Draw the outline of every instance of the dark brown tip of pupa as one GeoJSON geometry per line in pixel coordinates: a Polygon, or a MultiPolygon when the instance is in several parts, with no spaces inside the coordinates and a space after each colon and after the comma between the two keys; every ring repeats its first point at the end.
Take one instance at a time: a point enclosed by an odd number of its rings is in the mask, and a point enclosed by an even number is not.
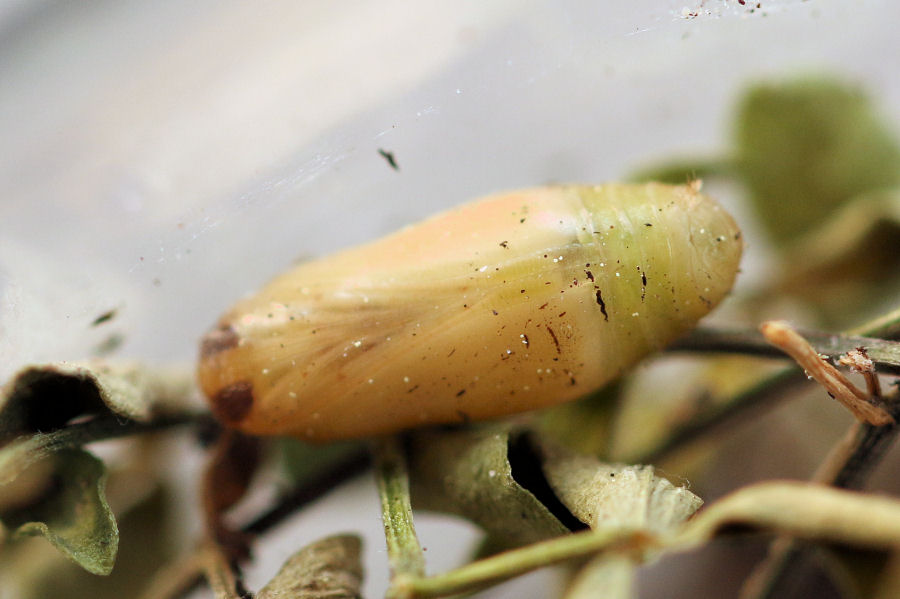
{"type": "Polygon", "coordinates": [[[239,343],[239,337],[235,330],[229,325],[220,325],[219,327],[207,333],[201,341],[200,358],[205,359],[210,357],[223,351],[237,347],[239,343]]]}
{"type": "Polygon", "coordinates": [[[247,381],[240,381],[230,384],[221,389],[211,400],[213,413],[222,421],[227,424],[238,424],[249,412],[254,402],[252,384],[247,381]]]}

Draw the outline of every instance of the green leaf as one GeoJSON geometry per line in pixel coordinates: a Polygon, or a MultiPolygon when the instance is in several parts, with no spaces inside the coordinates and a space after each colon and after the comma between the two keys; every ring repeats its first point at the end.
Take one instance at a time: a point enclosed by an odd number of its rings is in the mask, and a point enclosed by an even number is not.
{"type": "Polygon", "coordinates": [[[106,470],[101,461],[83,450],[69,449],[55,453],[52,473],[47,479],[49,484],[43,493],[27,504],[10,510],[0,516],[5,527],[15,531],[16,536],[42,535],[67,557],[91,573],[105,575],[111,572],[114,563],[119,540],[117,525],[105,498],[106,470]]]}
{"type": "Polygon", "coordinates": [[[900,188],[861,195],[851,199],[813,231],[794,242],[787,248],[784,257],[785,270],[773,283],[771,293],[778,295],[788,294],[804,300],[811,310],[818,311],[823,320],[831,326],[843,327],[858,318],[862,310],[883,310],[884,306],[872,301],[861,302],[859,298],[881,298],[895,302],[900,292],[900,216],[900,188]]]}
{"type": "Polygon", "coordinates": [[[893,187],[900,183],[900,147],[889,128],[860,89],[835,80],[815,78],[806,78],[778,84],[759,85],[749,90],[740,102],[736,126],[737,164],[760,218],[776,241],[783,243],[823,222],[844,202],[860,193],[893,187]]]}
{"type": "Polygon", "coordinates": [[[315,445],[292,438],[278,438],[276,442],[276,447],[281,453],[282,467],[290,482],[296,486],[302,485],[311,479],[332,468],[335,463],[339,463],[356,454],[365,446],[364,442],[354,441],[346,441],[315,445]]]}
{"type": "Polygon", "coordinates": [[[656,182],[674,184],[685,184],[702,179],[731,176],[734,174],[734,165],[725,158],[705,157],[696,158],[678,158],[666,161],[661,161],[636,170],[629,175],[628,180],[635,182],[656,182]]]}
{"type": "MultiPolygon", "coordinates": [[[[154,485],[154,489],[136,504],[121,511],[117,505],[119,531],[121,540],[117,553],[115,567],[110,576],[96,576],[79,567],[48,547],[39,547],[48,551],[27,551],[27,544],[20,544],[13,561],[1,575],[5,582],[13,583],[19,590],[11,595],[24,599],[40,599],[50,597],[64,597],[68,599],[115,599],[140,596],[139,592],[148,585],[162,566],[172,559],[179,541],[178,531],[184,527],[182,514],[175,507],[174,489],[154,485]]],[[[111,498],[116,496],[114,477],[122,473],[111,472],[107,493],[111,498]]],[[[118,482],[134,487],[134,480],[118,482]]]]}
{"type": "Polygon", "coordinates": [[[313,543],[294,554],[286,561],[276,576],[256,595],[257,599],[357,599],[361,597],[360,590],[363,574],[360,558],[361,540],[357,535],[339,535],[326,538],[313,543]]]}

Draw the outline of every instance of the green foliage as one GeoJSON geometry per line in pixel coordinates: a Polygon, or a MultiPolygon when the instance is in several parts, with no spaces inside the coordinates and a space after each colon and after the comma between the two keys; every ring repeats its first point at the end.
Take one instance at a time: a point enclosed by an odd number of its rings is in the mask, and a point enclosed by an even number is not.
{"type": "Polygon", "coordinates": [[[838,207],[859,194],[893,187],[900,184],[900,147],[892,132],[861,89],[835,80],[824,78],[804,78],[777,84],[764,84],[752,87],[740,102],[736,119],[736,166],[759,216],[777,243],[785,243],[823,223],[838,207]]]}
{"type": "Polygon", "coordinates": [[[106,469],[101,461],[83,450],[67,449],[53,455],[53,471],[47,479],[48,485],[46,492],[40,494],[27,504],[3,513],[0,517],[5,527],[14,531],[17,536],[42,535],[67,557],[94,574],[109,574],[113,567],[119,540],[116,523],[104,496],[106,469]]]}

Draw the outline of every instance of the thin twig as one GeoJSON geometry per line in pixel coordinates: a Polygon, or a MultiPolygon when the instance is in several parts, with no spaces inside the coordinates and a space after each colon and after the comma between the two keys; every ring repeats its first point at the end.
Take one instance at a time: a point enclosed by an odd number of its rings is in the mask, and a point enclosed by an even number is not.
{"type": "Polygon", "coordinates": [[[894,423],[893,417],[880,407],[870,402],[870,397],[850,382],[840,371],[823,359],[815,349],[787,323],[779,321],[770,321],[762,324],[760,328],[766,339],[792,357],[804,370],[824,387],[829,395],[840,402],[860,420],[872,425],[881,426],[894,423]]]}

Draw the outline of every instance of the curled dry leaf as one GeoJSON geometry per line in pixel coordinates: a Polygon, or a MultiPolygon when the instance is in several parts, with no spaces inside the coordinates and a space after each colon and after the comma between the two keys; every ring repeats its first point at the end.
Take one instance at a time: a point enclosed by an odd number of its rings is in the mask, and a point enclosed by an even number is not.
{"type": "Polygon", "coordinates": [[[172,369],[152,369],[129,363],[116,363],[97,360],[83,363],[60,363],[28,366],[20,370],[4,387],[0,396],[0,439],[22,434],[55,430],[76,418],[107,413],[139,422],[149,422],[158,417],[182,413],[191,407],[190,399],[193,394],[192,376],[189,372],[172,369]]]}
{"type": "Polygon", "coordinates": [[[543,467],[549,483],[560,499],[573,514],[594,529],[605,527],[662,532],[682,523],[701,507],[703,500],[683,487],[677,487],[664,478],[657,476],[652,466],[612,464],[605,464],[592,457],[574,453],[547,442],[540,445],[544,462],[543,467]]]}
{"type": "Polygon", "coordinates": [[[361,539],[355,535],[337,535],[317,541],[298,551],[286,561],[276,576],[256,595],[257,599],[359,599],[361,595],[360,589],[363,577],[363,571],[360,558],[361,548],[361,539]]]}
{"type": "MultiPolygon", "coordinates": [[[[622,529],[660,533],[679,525],[695,513],[703,503],[699,497],[684,488],[674,486],[666,479],[656,476],[652,466],[609,464],[603,463],[593,457],[574,453],[554,443],[544,441],[539,443],[544,472],[550,485],[560,499],[573,514],[594,529],[622,529]]],[[[583,566],[575,577],[566,594],[566,599],[585,599],[596,596],[597,588],[604,588],[604,596],[612,599],[632,597],[634,573],[637,563],[634,556],[600,555],[583,566]]]]}
{"type": "Polygon", "coordinates": [[[418,509],[428,509],[460,515],[479,525],[492,537],[506,540],[509,546],[519,546],[567,533],[569,529],[532,493],[515,480],[509,458],[510,428],[501,424],[454,431],[430,431],[412,434],[409,454],[411,493],[414,506],[418,509]]]}

